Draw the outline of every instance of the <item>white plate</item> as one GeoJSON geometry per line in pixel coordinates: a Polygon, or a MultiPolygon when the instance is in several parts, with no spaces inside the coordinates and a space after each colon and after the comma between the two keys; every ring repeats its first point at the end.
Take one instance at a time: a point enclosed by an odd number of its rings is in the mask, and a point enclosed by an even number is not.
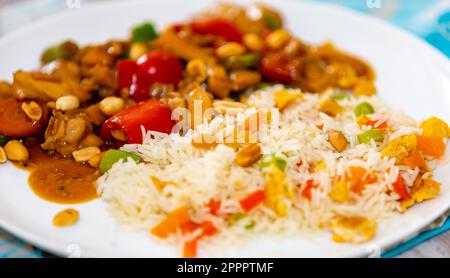
{"type": "MultiPolygon", "coordinates": [[[[378,76],[377,83],[381,97],[391,106],[403,109],[418,120],[434,114],[450,122],[450,65],[448,59],[434,49],[415,37],[376,19],[351,12],[335,6],[307,2],[267,1],[280,9],[287,21],[290,29],[303,39],[312,43],[319,43],[330,39],[340,48],[365,58],[374,66],[378,76]]],[[[27,184],[27,173],[7,164],[0,166],[0,226],[20,237],[46,250],[62,256],[77,255],[88,257],[170,257],[180,255],[178,248],[152,240],[145,232],[132,232],[117,224],[106,212],[106,205],[99,200],[75,206],[81,213],[80,222],[73,227],[64,229],[52,227],[52,218],[55,213],[68,206],[50,203],[40,199],[33,194],[27,184]]],[[[37,66],[40,53],[46,46],[70,38],[82,44],[102,42],[111,38],[123,38],[127,36],[130,26],[147,19],[157,22],[160,28],[169,23],[180,21],[203,8],[211,1],[158,0],[152,1],[131,1],[85,6],[78,10],[73,10],[42,20],[0,39],[0,78],[11,79],[11,73],[18,69],[32,69],[37,66]]],[[[450,207],[450,167],[446,166],[436,171],[436,178],[443,183],[442,192],[438,198],[415,207],[402,216],[383,222],[375,238],[370,243],[359,245],[337,244],[332,242],[328,233],[321,233],[307,238],[278,241],[268,238],[255,239],[241,250],[234,249],[218,250],[220,256],[276,256],[299,257],[311,256],[330,257],[343,256],[348,257],[365,256],[391,246],[416,235],[418,231],[432,222],[450,207]]],[[[212,254],[199,253],[205,256],[212,254]]]]}

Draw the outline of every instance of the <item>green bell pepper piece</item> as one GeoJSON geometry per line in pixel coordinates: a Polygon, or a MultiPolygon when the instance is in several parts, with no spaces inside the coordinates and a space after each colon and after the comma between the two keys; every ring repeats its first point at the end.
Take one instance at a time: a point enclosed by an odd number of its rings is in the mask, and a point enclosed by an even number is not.
{"type": "Polygon", "coordinates": [[[101,161],[99,167],[100,173],[104,173],[111,169],[113,165],[117,162],[121,160],[125,161],[129,158],[130,158],[136,162],[139,163],[143,160],[142,159],[141,157],[135,154],[130,153],[125,151],[113,149],[111,149],[106,152],[101,161]]]}
{"type": "Polygon", "coordinates": [[[366,115],[373,114],[375,111],[373,107],[370,103],[366,102],[362,102],[356,106],[354,110],[354,114],[356,115],[356,117],[362,116],[360,115],[364,114],[366,115]]]}
{"type": "Polygon", "coordinates": [[[149,22],[145,22],[141,24],[134,27],[132,31],[132,37],[131,41],[134,43],[139,42],[146,43],[153,40],[157,38],[157,33],[155,28],[153,24],[149,22]]]}
{"type": "Polygon", "coordinates": [[[380,142],[384,140],[384,136],[382,130],[380,129],[375,128],[361,133],[356,136],[361,144],[365,144],[370,143],[372,139],[377,142],[380,142]]]}

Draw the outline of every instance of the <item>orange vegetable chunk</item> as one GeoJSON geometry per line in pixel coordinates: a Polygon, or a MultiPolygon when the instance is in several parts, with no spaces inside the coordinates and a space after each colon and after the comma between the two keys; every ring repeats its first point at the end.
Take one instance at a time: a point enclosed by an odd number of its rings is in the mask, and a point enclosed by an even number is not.
{"type": "Polygon", "coordinates": [[[174,233],[179,229],[185,224],[191,221],[188,211],[187,207],[183,206],[169,213],[166,218],[151,230],[151,233],[161,238],[167,238],[170,234],[174,233]]]}
{"type": "Polygon", "coordinates": [[[442,139],[440,137],[432,136],[417,136],[417,149],[423,152],[423,154],[431,156],[437,159],[439,159],[444,154],[446,146],[442,139]]]}

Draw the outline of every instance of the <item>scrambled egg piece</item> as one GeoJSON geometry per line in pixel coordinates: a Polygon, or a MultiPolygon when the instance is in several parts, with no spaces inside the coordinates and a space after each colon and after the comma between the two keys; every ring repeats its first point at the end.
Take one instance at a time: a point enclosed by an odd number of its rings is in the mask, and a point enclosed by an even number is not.
{"type": "Polygon", "coordinates": [[[403,211],[405,211],[416,203],[420,203],[426,200],[432,199],[436,197],[439,193],[441,184],[434,180],[430,178],[423,180],[416,185],[415,183],[411,191],[411,198],[408,200],[402,202],[401,205],[403,211]]]}
{"type": "Polygon", "coordinates": [[[155,187],[159,192],[162,192],[165,186],[169,185],[170,184],[175,184],[171,181],[165,181],[161,180],[158,178],[154,176],[150,176],[150,179],[155,187]]]}
{"type": "Polygon", "coordinates": [[[405,158],[410,154],[416,150],[417,146],[417,136],[415,135],[405,135],[403,136],[398,138],[388,143],[388,145],[382,150],[381,154],[384,156],[388,157],[390,159],[395,158],[397,163],[404,159],[405,158]]]}
{"type": "Polygon", "coordinates": [[[274,97],[275,105],[278,109],[282,110],[292,103],[292,102],[303,95],[300,91],[289,91],[285,89],[284,89],[274,93],[274,97]]]}
{"type": "Polygon", "coordinates": [[[376,232],[377,225],[375,221],[370,220],[365,217],[337,217],[331,224],[331,229],[334,241],[342,243],[346,242],[355,243],[360,243],[368,241],[373,238],[376,232]]]}
{"type": "Polygon", "coordinates": [[[347,201],[349,198],[349,186],[348,182],[342,181],[340,181],[333,185],[333,186],[328,194],[330,198],[331,199],[336,202],[341,203],[347,201]]]}
{"type": "Polygon", "coordinates": [[[343,107],[335,100],[330,98],[327,98],[320,102],[320,104],[319,111],[327,114],[333,117],[337,115],[343,111],[343,107]]]}
{"type": "Polygon", "coordinates": [[[322,171],[327,169],[327,166],[325,162],[324,161],[320,161],[317,165],[316,164],[314,168],[315,172],[317,172],[322,171]]]}
{"type": "Polygon", "coordinates": [[[288,204],[286,203],[286,199],[294,199],[294,194],[293,187],[285,175],[285,173],[279,169],[279,168],[272,164],[270,169],[266,175],[266,205],[276,213],[277,215],[282,217],[287,215],[288,208],[288,204]]]}
{"type": "Polygon", "coordinates": [[[424,121],[420,126],[423,130],[423,135],[426,136],[444,138],[450,137],[450,129],[448,125],[442,120],[436,117],[430,117],[430,118],[424,121]]]}

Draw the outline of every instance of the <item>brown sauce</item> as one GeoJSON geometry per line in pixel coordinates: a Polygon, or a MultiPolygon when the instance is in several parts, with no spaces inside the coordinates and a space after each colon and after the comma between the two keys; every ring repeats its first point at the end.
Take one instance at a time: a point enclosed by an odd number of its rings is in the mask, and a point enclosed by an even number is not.
{"type": "Polygon", "coordinates": [[[30,155],[30,159],[25,163],[16,163],[15,165],[30,172],[28,182],[33,192],[38,196],[48,201],[64,204],[75,204],[90,201],[98,197],[95,186],[95,182],[99,176],[98,170],[82,163],[78,163],[71,159],[67,159],[55,154],[52,155],[41,149],[37,139],[33,139],[27,140],[27,145],[30,155]]]}

